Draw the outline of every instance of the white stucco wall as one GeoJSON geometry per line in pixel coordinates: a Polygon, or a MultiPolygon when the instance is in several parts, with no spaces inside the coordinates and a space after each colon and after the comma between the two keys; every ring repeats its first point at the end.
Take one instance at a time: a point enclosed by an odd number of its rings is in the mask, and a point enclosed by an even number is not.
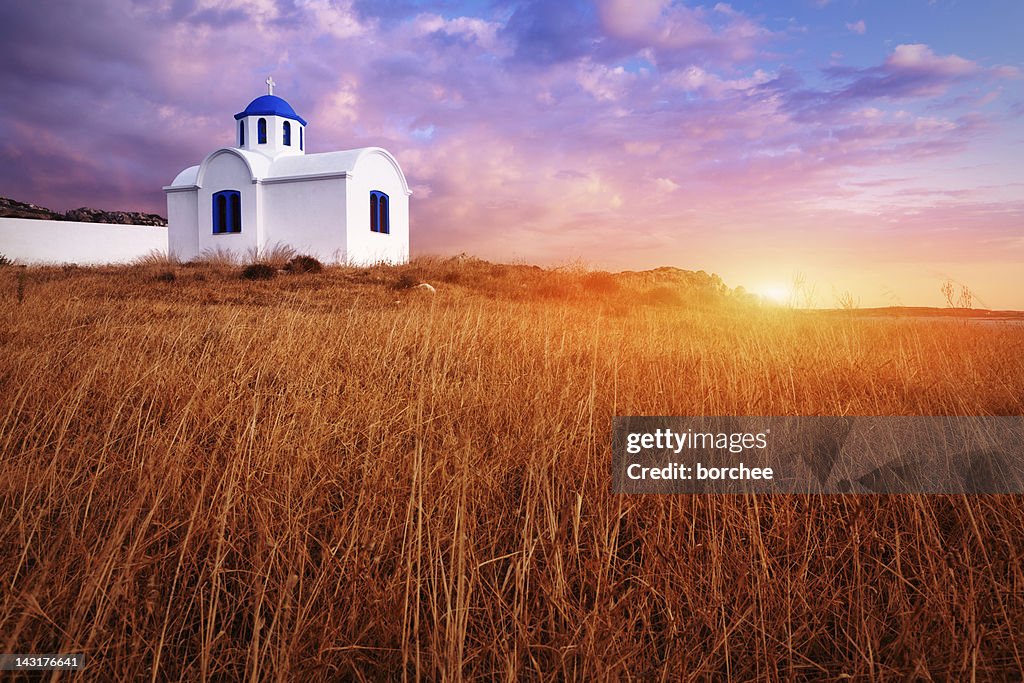
{"type": "Polygon", "coordinates": [[[345,178],[321,178],[296,181],[264,181],[262,185],[265,246],[272,247],[278,243],[292,247],[301,254],[311,255],[324,262],[336,263],[344,260],[346,196],[345,178]]]}
{"type": "Polygon", "coordinates": [[[181,190],[167,193],[167,211],[168,223],[175,228],[168,231],[168,250],[170,254],[183,261],[189,261],[199,256],[197,190],[181,190]]]}
{"type": "Polygon", "coordinates": [[[409,259],[409,199],[400,175],[388,158],[378,152],[361,155],[348,182],[348,204],[347,259],[350,263],[364,265],[377,262],[404,263],[409,259]],[[374,190],[380,190],[388,195],[390,206],[390,234],[375,233],[370,230],[370,192],[374,190]]]}
{"type": "MultiPolygon", "coordinates": [[[[259,205],[261,188],[253,182],[249,167],[241,157],[229,150],[223,150],[213,154],[207,161],[198,180],[201,185],[197,192],[198,210],[197,246],[200,255],[205,251],[231,251],[239,255],[245,255],[247,251],[263,244],[259,205]],[[213,194],[225,190],[236,190],[240,192],[242,228],[240,233],[213,233],[213,194]]],[[[182,254],[176,254],[182,258],[191,258],[182,254]]],[[[177,233],[177,223],[171,223],[175,228],[177,233]]]]}
{"type": "Polygon", "coordinates": [[[0,218],[0,253],[23,264],[62,263],[75,263],[81,265],[97,265],[113,263],[126,263],[156,252],[166,255],[168,247],[168,232],[166,227],[143,226],[8,218],[0,218]]]}

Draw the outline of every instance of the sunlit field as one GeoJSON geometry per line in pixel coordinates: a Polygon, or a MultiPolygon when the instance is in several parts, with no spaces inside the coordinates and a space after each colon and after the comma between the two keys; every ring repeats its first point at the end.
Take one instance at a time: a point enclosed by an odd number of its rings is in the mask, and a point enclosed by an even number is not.
{"type": "Polygon", "coordinates": [[[150,264],[119,268],[0,268],[0,652],[86,654],[85,679],[358,680],[555,679],[642,680],[857,679],[1014,680],[1024,667],[1024,500],[1018,497],[617,496],[610,492],[611,420],[614,415],[1024,415],[1024,327],[943,320],[891,320],[754,305],[711,277],[669,270],[620,276],[453,259],[421,260],[404,267],[340,268],[250,282],[230,263],[150,264]]]}

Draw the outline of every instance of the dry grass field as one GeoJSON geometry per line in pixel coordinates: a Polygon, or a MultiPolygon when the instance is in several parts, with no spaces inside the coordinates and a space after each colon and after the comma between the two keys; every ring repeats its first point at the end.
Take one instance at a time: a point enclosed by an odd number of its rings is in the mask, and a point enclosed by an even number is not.
{"type": "Polygon", "coordinates": [[[610,491],[610,430],[614,414],[1024,415],[1024,326],[872,319],[755,307],[728,295],[716,279],[672,271],[617,276],[452,259],[367,269],[347,268],[249,282],[228,264],[150,264],[119,268],[0,268],[0,652],[85,652],[88,680],[454,680],[458,679],[729,680],[1020,680],[1024,666],[1024,501],[1019,497],[615,496],[610,491]],[[438,287],[436,295],[407,287],[422,279],[438,287]]]}

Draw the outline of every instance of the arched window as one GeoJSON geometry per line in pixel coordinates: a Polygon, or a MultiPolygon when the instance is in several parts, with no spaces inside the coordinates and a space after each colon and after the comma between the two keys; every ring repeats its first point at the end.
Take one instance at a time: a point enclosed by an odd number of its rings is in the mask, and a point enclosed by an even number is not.
{"type": "Polygon", "coordinates": [[[267,144],[267,123],[265,118],[260,118],[258,121],[258,144],[267,144]]]}
{"type": "Polygon", "coordinates": [[[239,146],[245,146],[245,121],[239,121],[239,146]]]}
{"type": "Polygon", "coordinates": [[[303,137],[304,129],[300,125],[299,130],[299,144],[300,150],[304,150],[304,142],[303,137]]]}
{"type": "Polygon", "coordinates": [[[286,146],[291,146],[291,126],[290,122],[286,121],[283,124],[283,144],[286,146]]]}
{"type": "Polygon", "coordinates": [[[236,190],[226,190],[215,193],[212,197],[213,211],[213,234],[241,233],[241,223],[240,192],[236,190]]]}
{"type": "Polygon", "coordinates": [[[389,234],[390,230],[389,213],[389,200],[388,195],[380,191],[374,191],[370,192],[370,225],[371,231],[385,234],[389,234]]]}

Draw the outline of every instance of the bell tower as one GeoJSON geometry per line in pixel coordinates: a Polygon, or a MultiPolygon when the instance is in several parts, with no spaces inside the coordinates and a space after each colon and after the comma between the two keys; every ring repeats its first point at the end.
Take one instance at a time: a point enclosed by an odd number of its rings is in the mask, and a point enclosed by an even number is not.
{"type": "Polygon", "coordinates": [[[304,155],[306,142],[305,137],[306,121],[298,115],[287,101],[273,94],[276,83],[269,75],[265,82],[268,89],[268,94],[257,97],[241,112],[233,116],[236,121],[235,138],[237,148],[258,152],[272,158],[287,155],[304,155]]]}

